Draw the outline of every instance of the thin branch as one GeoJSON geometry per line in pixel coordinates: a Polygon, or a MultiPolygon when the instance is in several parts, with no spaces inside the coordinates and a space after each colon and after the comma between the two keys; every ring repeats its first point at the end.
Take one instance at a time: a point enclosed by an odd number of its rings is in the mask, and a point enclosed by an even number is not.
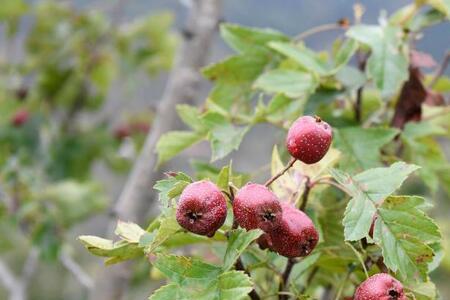
{"type": "Polygon", "coordinates": [[[9,267],[4,261],[0,259],[0,282],[2,282],[3,286],[10,292],[15,289],[18,285],[17,280],[11,269],[9,267]]]}
{"type": "Polygon", "coordinates": [[[66,269],[70,271],[81,285],[87,289],[89,290],[93,288],[94,284],[93,280],[82,268],[70,255],[67,251],[63,250],[60,255],[59,259],[66,269]]]}
{"type": "Polygon", "coordinates": [[[288,260],[279,285],[279,299],[282,300],[287,300],[289,297],[290,296],[283,293],[281,292],[284,292],[288,284],[290,274],[293,268],[297,261],[295,259],[291,258],[288,259],[288,260]]]}
{"type": "MultiPolygon", "coordinates": [[[[239,271],[243,271],[245,273],[250,277],[251,276],[249,272],[244,266],[240,257],[239,257],[236,262],[235,265],[235,269],[239,271]]],[[[259,300],[261,299],[259,295],[254,288],[248,295],[253,300],[259,300]]]]}
{"type": "MultiPolygon", "coordinates": [[[[356,99],[354,107],[355,119],[358,123],[360,123],[362,118],[362,105],[363,97],[364,83],[362,86],[358,88],[356,96],[356,99]]],[[[357,53],[358,67],[361,72],[364,72],[366,64],[367,59],[367,55],[363,55],[359,49],[357,53]]]]}
{"type": "Polygon", "coordinates": [[[299,34],[295,37],[293,39],[294,42],[298,42],[306,38],[315,34],[332,30],[337,30],[346,28],[337,23],[331,23],[329,24],[325,24],[311,28],[299,34]]]}
{"type": "Polygon", "coordinates": [[[302,211],[304,211],[306,207],[308,199],[311,189],[313,185],[311,183],[310,177],[306,176],[305,187],[303,194],[301,199],[302,199],[301,205],[300,205],[299,209],[302,211]]]}
{"type": "Polygon", "coordinates": [[[285,168],[280,171],[267,181],[265,184],[266,187],[270,186],[272,183],[280,177],[292,167],[296,161],[296,159],[295,158],[291,158],[291,159],[287,165],[286,164],[285,168]]]}
{"type": "Polygon", "coordinates": [[[432,79],[429,84],[428,87],[431,88],[437,83],[439,79],[444,73],[450,62],[450,51],[448,51],[444,57],[443,61],[441,63],[432,79]]]}
{"type": "Polygon", "coordinates": [[[313,186],[319,184],[324,184],[333,186],[345,193],[349,195],[351,195],[350,191],[346,188],[338,183],[331,180],[324,179],[320,179],[310,184],[313,186]]]}

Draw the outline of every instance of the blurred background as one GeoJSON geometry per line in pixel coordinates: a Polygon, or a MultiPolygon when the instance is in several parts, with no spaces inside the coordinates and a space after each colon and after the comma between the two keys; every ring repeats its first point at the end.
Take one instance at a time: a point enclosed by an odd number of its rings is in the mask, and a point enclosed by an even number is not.
{"type": "MultiPolygon", "coordinates": [[[[152,130],[152,123],[182,36],[190,1],[160,0],[97,0],[45,1],[0,0],[0,197],[5,201],[0,201],[0,274],[9,271],[27,281],[28,299],[87,299],[95,271],[104,267],[101,259],[90,255],[75,239],[80,234],[106,235],[111,204],[116,200],[148,132],[152,130]],[[35,263],[35,270],[31,272],[25,268],[30,261],[35,263]],[[9,218],[12,212],[17,217],[9,218]]],[[[223,4],[223,21],[249,26],[272,28],[292,36],[321,24],[335,23],[343,17],[352,18],[355,1],[339,0],[285,0],[281,1],[259,0],[226,0],[223,4]]],[[[252,173],[268,162],[275,141],[279,141],[283,133],[267,125],[258,125],[244,140],[238,152],[232,153],[233,166],[237,171],[252,173]]],[[[449,22],[427,29],[416,48],[432,55],[439,62],[450,47],[450,26],[449,22]]],[[[135,268],[129,299],[146,299],[161,278],[151,272],[147,263],[141,260],[135,268]]],[[[184,152],[165,166],[166,170],[192,171],[196,164],[209,160],[210,150],[208,143],[201,143],[184,152]]],[[[411,1],[404,0],[360,1],[365,8],[363,23],[376,23],[380,14],[390,14],[411,1]]],[[[448,243],[450,200],[440,191],[432,213],[439,219],[448,243]]],[[[444,299],[450,299],[450,258],[448,254],[442,266],[432,274],[444,299]]],[[[329,49],[334,39],[343,32],[330,31],[308,37],[305,44],[314,49],[329,49]]],[[[232,53],[216,33],[209,55],[208,62],[217,61],[232,53]]],[[[202,104],[210,88],[210,83],[202,79],[196,102],[202,104]]],[[[8,299],[9,291],[0,283],[0,299],[8,299]]],[[[262,170],[260,177],[266,178],[269,170],[262,170]]],[[[151,214],[156,215],[158,207],[153,207],[151,214]]],[[[181,122],[173,128],[182,128],[181,122]]],[[[216,164],[221,166],[228,158],[216,164]]]]}

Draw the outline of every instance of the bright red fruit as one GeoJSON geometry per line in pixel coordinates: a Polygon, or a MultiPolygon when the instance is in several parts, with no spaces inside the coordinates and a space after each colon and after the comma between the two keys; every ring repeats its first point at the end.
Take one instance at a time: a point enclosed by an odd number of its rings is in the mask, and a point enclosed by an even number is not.
{"type": "Polygon", "coordinates": [[[372,276],[359,285],[356,291],[354,296],[354,300],[405,300],[407,299],[404,293],[402,284],[397,280],[388,274],[384,273],[380,273],[372,276]]]}
{"type": "Polygon", "coordinates": [[[207,181],[199,181],[190,184],[184,189],[180,197],[176,213],[176,218],[180,226],[191,232],[201,235],[212,237],[215,233],[223,224],[227,215],[227,207],[225,198],[217,186],[211,182],[207,181]]]}
{"type": "Polygon", "coordinates": [[[304,116],[299,118],[293,123],[288,132],[286,141],[286,145],[289,152],[293,157],[307,164],[312,164],[321,160],[327,152],[332,142],[332,129],[330,125],[319,118],[319,117],[304,116]]]}
{"type": "Polygon", "coordinates": [[[27,110],[23,109],[18,111],[13,115],[13,116],[11,120],[11,124],[16,127],[20,127],[21,126],[27,122],[29,118],[29,113],[27,110]]]}
{"type": "Polygon", "coordinates": [[[270,246],[269,248],[283,256],[288,257],[303,257],[309,255],[318,243],[319,237],[318,233],[312,221],[305,213],[288,203],[282,203],[282,216],[280,222],[269,234],[270,238],[267,240],[270,246]]]}
{"type": "Polygon", "coordinates": [[[233,210],[235,221],[242,227],[248,230],[259,228],[265,231],[270,230],[273,226],[281,217],[281,206],[279,201],[275,194],[269,190],[266,186],[259,184],[249,183],[239,190],[234,199],[233,204],[233,210]]]}
{"type": "Polygon", "coordinates": [[[124,124],[120,125],[114,130],[114,137],[119,140],[121,140],[131,135],[131,130],[129,126],[124,124]]]}

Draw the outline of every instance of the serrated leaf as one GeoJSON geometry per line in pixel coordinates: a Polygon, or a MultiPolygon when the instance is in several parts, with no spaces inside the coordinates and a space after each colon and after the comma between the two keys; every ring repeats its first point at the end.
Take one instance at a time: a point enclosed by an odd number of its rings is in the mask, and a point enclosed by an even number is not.
{"type": "Polygon", "coordinates": [[[368,77],[373,78],[377,87],[381,90],[382,97],[386,97],[390,96],[396,92],[408,77],[408,57],[403,51],[402,46],[402,41],[403,33],[401,28],[390,25],[380,26],[357,25],[350,28],[346,34],[357,41],[367,45],[371,48],[371,54],[367,62],[366,71],[368,77]]]}
{"type": "Polygon", "coordinates": [[[309,71],[314,72],[322,76],[327,75],[330,70],[329,66],[324,63],[313,51],[303,46],[302,47],[294,45],[289,43],[276,42],[272,42],[268,44],[271,48],[286,56],[290,58],[299,64],[304,68],[309,71]]]}
{"type": "Polygon", "coordinates": [[[436,287],[434,283],[430,281],[425,281],[427,282],[409,282],[405,283],[405,289],[410,291],[415,294],[414,295],[416,300],[433,300],[437,299],[437,291],[436,287]]]}
{"type": "Polygon", "coordinates": [[[231,24],[222,24],[220,28],[221,35],[227,44],[235,50],[242,53],[250,50],[251,51],[257,48],[265,48],[267,43],[270,41],[286,41],[290,39],[283,34],[277,31],[270,29],[261,29],[257,28],[243,27],[239,25],[231,24]]]}
{"type": "Polygon", "coordinates": [[[139,243],[140,239],[141,239],[142,235],[146,233],[144,229],[143,229],[138,225],[134,223],[130,222],[126,222],[119,220],[118,221],[117,226],[114,233],[123,239],[129,242],[130,243],[139,243]]]}
{"type": "Polygon", "coordinates": [[[199,109],[197,107],[185,104],[181,104],[176,106],[176,109],[179,116],[186,125],[187,125],[192,129],[197,132],[204,132],[206,129],[201,121],[199,109]]]}
{"type": "Polygon", "coordinates": [[[164,254],[158,254],[156,261],[152,264],[157,268],[171,280],[181,285],[188,283],[190,281],[207,283],[216,279],[221,272],[221,268],[217,266],[205,263],[197,258],[192,258],[188,257],[164,254]]]}
{"type": "Polygon", "coordinates": [[[186,131],[171,131],[161,136],[156,146],[156,151],[158,154],[158,166],[168,161],[181,152],[187,148],[199,142],[205,138],[205,134],[196,132],[186,131]]]}
{"type": "Polygon", "coordinates": [[[129,243],[123,240],[115,243],[111,240],[101,238],[94,236],[88,236],[79,236],[78,238],[82,243],[88,251],[95,255],[104,257],[108,257],[109,259],[105,261],[105,264],[112,264],[131,259],[135,258],[143,254],[142,250],[137,244],[133,243],[129,243]]]}
{"type": "MultiPolygon", "coordinates": [[[[152,231],[153,237],[148,239],[148,243],[145,244],[144,250],[146,254],[153,253],[155,250],[157,248],[163,244],[169,239],[173,237],[176,233],[180,231],[181,228],[176,220],[175,215],[175,209],[171,209],[164,217],[161,217],[160,222],[159,228],[153,233],[152,231]]],[[[142,240],[140,245],[143,245],[142,240]]]]}
{"type": "Polygon", "coordinates": [[[148,299],[149,300],[175,300],[180,299],[179,297],[180,295],[178,285],[174,283],[172,283],[161,287],[154,292],[148,299]]]}
{"type": "Polygon", "coordinates": [[[399,272],[402,278],[413,280],[426,280],[428,269],[428,263],[432,262],[433,254],[433,250],[427,243],[439,241],[441,236],[435,223],[416,207],[423,204],[423,199],[419,197],[400,196],[396,197],[391,196],[386,199],[378,210],[378,217],[375,223],[374,234],[374,240],[382,249],[383,258],[386,266],[395,272],[399,272]]]}
{"type": "Polygon", "coordinates": [[[311,74],[293,70],[276,69],[278,70],[271,70],[261,75],[255,82],[254,87],[265,91],[269,93],[282,93],[289,97],[296,98],[307,95],[315,90],[318,85],[317,81],[311,74]]]}
{"type": "Polygon", "coordinates": [[[381,165],[380,162],[380,149],[397,135],[399,131],[391,128],[370,128],[366,129],[359,127],[351,127],[347,128],[342,128],[334,130],[335,146],[344,154],[340,162],[340,166],[347,171],[363,170],[381,165]]]}
{"type": "Polygon", "coordinates": [[[217,177],[217,179],[216,183],[219,188],[226,191],[228,190],[228,186],[230,179],[231,168],[230,165],[226,165],[228,166],[223,167],[217,177]]]}
{"type": "Polygon", "coordinates": [[[231,268],[232,268],[238,258],[245,250],[251,243],[263,234],[263,233],[260,229],[247,231],[244,229],[236,229],[231,231],[228,239],[228,243],[226,251],[222,268],[225,272],[231,268]]]}
{"type": "Polygon", "coordinates": [[[345,240],[350,241],[360,240],[368,235],[369,229],[374,215],[376,211],[375,205],[398,189],[406,178],[413,172],[419,168],[414,165],[409,165],[403,162],[397,162],[386,168],[376,168],[365,171],[353,177],[341,171],[333,170],[331,174],[337,181],[348,189],[352,197],[347,206],[343,220],[345,240]]]}
{"type": "Polygon", "coordinates": [[[166,207],[168,204],[170,199],[177,197],[181,193],[185,186],[186,186],[193,181],[189,176],[181,172],[177,172],[175,176],[170,176],[169,178],[157,181],[153,188],[159,191],[159,199],[166,207]]]}
{"type": "Polygon", "coordinates": [[[243,138],[249,128],[248,126],[243,127],[239,127],[232,124],[225,119],[222,115],[215,113],[208,113],[201,118],[210,129],[208,139],[210,140],[212,151],[212,155],[211,160],[214,161],[222,158],[226,156],[234,150],[238,149],[243,138]]]}

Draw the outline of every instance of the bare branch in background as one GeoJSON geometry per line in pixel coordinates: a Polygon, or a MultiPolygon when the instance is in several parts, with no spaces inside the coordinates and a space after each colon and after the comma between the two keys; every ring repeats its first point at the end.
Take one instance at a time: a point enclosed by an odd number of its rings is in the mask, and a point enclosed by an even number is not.
{"type": "Polygon", "coordinates": [[[20,278],[16,278],[12,271],[6,264],[4,261],[0,260],[0,280],[8,291],[9,293],[9,300],[27,300],[27,289],[30,281],[36,270],[38,264],[39,258],[39,252],[37,248],[31,248],[31,249],[25,262],[23,268],[20,278]]]}
{"type": "MultiPolygon", "coordinates": [[[[159,105],[155,121],[138,158],[135,163],[123,190],[113,209],[113,218],[109,227],[111,233],[118,219],[141,223],[145,222],[145,217],[153,201],[152,187],[159,173],[155,172],[157,157],[155,153],[155,147],[160,136],[173,129],[177,117],[175,109],[176,105],[182,102],[192,102],[197,97],[200,79],[199,69],[206,64],[206,59],[221,16],[221,0],[197,0],[192,2],[190,9],[187,26],[183,33],[184,38],[176,57],[175,64],[170,76],[164,93],[159,105]]],[[[125,293],[131,273],[131,263],[124,263],[113,267],[103,268],[96,278],[95,287],[90,295],[90,299],[101,300],[112,300],[121,299],[125,293]]]]}
{"type": "Polygon", "coordinates": [[[72,274],[82,286],[89,290],[93,288],[94,284],[93,280],[71,256],[67,251],[63,250],[60,255],[59,259],[66,269],[70,271],[72,274]]]}

